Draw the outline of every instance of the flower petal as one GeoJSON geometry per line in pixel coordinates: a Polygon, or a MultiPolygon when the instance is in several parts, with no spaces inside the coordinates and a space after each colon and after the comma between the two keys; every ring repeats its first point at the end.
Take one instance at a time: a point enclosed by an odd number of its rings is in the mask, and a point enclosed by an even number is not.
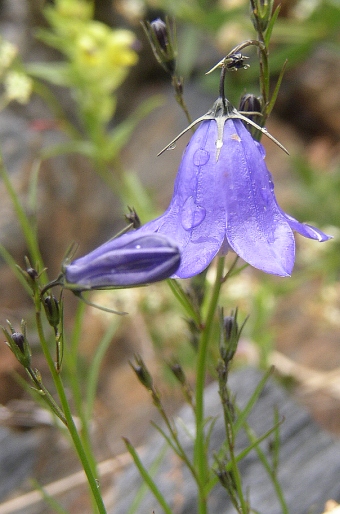
{"type": "Polygon", "coordinates": [[[315,227],[311,225],[305,223],[301,223],[291,216],[284,212],[280,209],[282,213],[287,220],[292,230],[297,232],[304,237],[316,240],[320,242],[324,242],[328,240],[333,238],[333,236],[328,235],[323,232],[315,227]]]}
{"type": "Polygon", "coordinates": [[[173,196],[169,208],[161,217],[144,225],[140,230],[153,231],[165,234],[175,240],[181,252],[181,264],[174,277],[187,278],[196,275],[205,269],[220,249],[225,235],[225,204],[223,195],[224,179],[216,170],[216,152],[217,128],[215,120],[202,122],[192,137],[183,155],[175,183],[173,196]]]}
{"type": "Polygon", "coordinates": [[[64,272],[67,283],[74,284],[80,289],[91,289],[140,285],[166,279],[176,271],[180,262],[180,256],[177,245],[164,236],[153,233],[141,233],[137,230],[111,240],[97,248],[97,249],[65,266],[64,272]]]}
{"type": "MultiPolygon", "coordinates": [[[[297,232],[304,237],[316,240],[320,242],[324,242],[328,240],[333,238],[333,236],[328,235],[323,232],[315,227],[311,225],[299,222],[294,218],[288,214],[284,212],[281,208],[277,203],[276,198],[275,200],[278,208],[282,215],[286,218],[292,230],[297,232]]],[[[267,170],[270,187],[271,191],[274,196],[274,186],[272,178],[271,173],[267,170]]]]}
{"type": "Polygon", "coordinates": [[[269,178],[269,174],[260,149],[240,120],[229,119],[225,122],[222,146],[219,161],[223,166],[225,178],[227,221],[226,233],[229,244],[240,257],[253,266],[265,272],[282,276],[289,276],[293,268],[295,257],[295,241],[290,225],[278,206],[275,197],[269,178]]]}

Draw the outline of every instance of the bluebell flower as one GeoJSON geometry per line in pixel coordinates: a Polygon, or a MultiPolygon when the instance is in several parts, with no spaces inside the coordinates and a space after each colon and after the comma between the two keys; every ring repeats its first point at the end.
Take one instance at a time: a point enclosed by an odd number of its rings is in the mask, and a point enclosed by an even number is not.
{"type": "Polygon", "coordinates": [[[180,255],[177,245],[170,240],[167,236],[160,234],[140,232],[140,230],[135,230],[107,242],[88,254],[63,266],[63,277],[64,286],[78,291],[94,289],[119,288],[146,284],[165,279],[175,273],[180,263],[180,255]]]}
{"type": "MultiPolygon", "coordinates": [[[[248,123],[255,126],[276,142],[270,134],[240,113],[227,101],[220,98],[216,101],[212,110],[193,123],[201,122],[186,148],[179,168],[170,205],[163,215],[143,226],[140,230],[151,231],[169,236],[177,243],[181,253],[181,264],[173,277],[184,278],[191,277],[203,271],[218,253],[225,254],[231,249],[250,265],[267,273],[282,276],[289,276],[293,269],[295,258],[295,241],[293,231],[299,232],[302,236],[320,241],[325,241],[331,238],[313,226],[301,223],[284,212],[279,206],[275,197],[273,181],[264,160],[265,154],[263,146],[253,139],[243,122],[248,123]]],[[[167,148],[175,142],[185,131],[183,131],[167,148]]]]}

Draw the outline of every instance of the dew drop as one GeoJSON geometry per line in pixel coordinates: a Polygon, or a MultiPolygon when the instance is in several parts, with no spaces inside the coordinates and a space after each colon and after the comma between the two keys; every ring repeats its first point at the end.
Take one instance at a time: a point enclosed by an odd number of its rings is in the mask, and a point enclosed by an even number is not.
{"type": "Polygon", "coordinates": [[[191,195],[186,201],[182,209],[181,214],[181,221],[182,225],[185,230],[189,230],[198,226],[204,219],[206,215],[206,211],[202,206],[196,205],[191,195]]]}
{"type": "Polygon", "coordinates": [[[193,161],[196,166],[201,166],[205,165],[208,161],[210,157],[210,153],[205,150],[200,148],[201,149],[196,150],[193,157],[193,161]]]}

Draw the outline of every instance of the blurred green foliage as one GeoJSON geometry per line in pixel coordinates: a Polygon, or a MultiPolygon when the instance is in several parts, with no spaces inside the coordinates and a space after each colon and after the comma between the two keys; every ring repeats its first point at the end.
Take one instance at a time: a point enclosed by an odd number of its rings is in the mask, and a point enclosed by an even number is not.
{"type": "MultiPolygon", "coordinates": [[[[84,0],[58,0],[52,5],[48,5],[42,10],[49,24],[49,28],[39,29],[36,34],[43,42],[59,51],[62,58],[54,62],[35,62],[27,65],[28,72],[39,81],[35,83],[35,91],[47,101],[59,122],[59,126],[67,133],[70,141],[45,151],[44,158],[66,152],[78,152],[93,160],[97,171],[110,187],[114,188],[112,174],[108,168],[118,157],[123,146],[127,144],[137,123],[159,103],[159,99],[155,98],[141,104],[133,114],[111,128],[110,124],[115,116],[117,104],[117,90],[125,80],[130,70],[138,61],[138,56],[134,48],[137,40],[133,32],[126,29],[112,29],[104,23],[94,20],[94,3],[84,0]],[[57,97],[53,97],[52,89],[44,87],[41,79],[48,83],[68,89],[75,103],[74,112],[77,118],[75,123],[69,113],[63,112],[57,97]]],[[[119,172],[118,165],[115,172],[119,172]]]]}

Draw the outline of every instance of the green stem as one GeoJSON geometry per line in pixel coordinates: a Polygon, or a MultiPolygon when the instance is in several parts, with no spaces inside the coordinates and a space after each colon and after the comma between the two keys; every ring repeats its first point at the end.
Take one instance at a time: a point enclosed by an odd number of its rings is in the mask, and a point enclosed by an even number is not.
{"type": "Polygon", "coordinates": [[[60,374],[56,370],[44,333],[42,325],[40,306],[40,296],[38,290],[35,296],[36,318],[36,323],[39,337],[44,355],[54,382],[62,407],[66,420],[68,430],[79,458],[81,462],[89,484],[99,514],[106,514],[106,510],[98,486],[96,479],[93,473],[91,464],[86,453],[74,422],[60,374]]]}
{"type": "Polygon", "coordinates": [[[45,401],[47,402],[51,409],[62,422],[67,426],[67,421],[62,411],[59,406],[58,406],[49,392],[45,387],[40,379],[40,375],[39,372],[35,371],[30,367],[26,368],[28,374],[36,386],[36,390],[43,395],[45,401]]]}
{"type": "MultiPolygon", "coordinates": [[[[43,261],[40,252],[37,241],[36,232],[23,208],[21,203],[13,187],[6,169],[4,165],[3,159],[0,152],[0,173],[2,177],[8,193],[11,199],[13,206],[27,245],[34,266],[38,263],[42,266],[43,261]]],[[[46,272],[44,272],[44,279],[46,279],[46,272]]]]}
{"type": "Polygon", "coordinates": [[[128,451],[132,457],[137,468],[140,474],[144,481],[148,486],[162,508],[165,514],[172,514],[172,510],[166,501],[164,497],[151,477],[149,473],[144,466],[141,461],[134,447],[127,438],[122,438],[126,446],[128,451]]]}
{"type": "Polygon", "coordinates": [[[208,463],[206,449],[204,427],[204,392],[206,371],[207,351],[213,324],[214,316],[216,311],[220,290],[222,285],[222,281],[224,269],[224,258],[219,258],[217,266],[215,282],[213,289],[203,330],[200,338],[197,362],[196,377],[196,436],[194,450],[194,462],[196,467],[199,480],[198,514],[207,514],[207,501],[205,487],[209,477],[208,472],[208,463]]]}
{"type": "MultiPolygon", "coordinates": [[[[65,366],[67,373],[68,384],[71,390],[74,403],[75,411],[79,417],[81,422],[81,427],[80,436],[85,450],[94,473],[96,470],[96,463],[92,453],[91,440],[89,430],[89,419],[86,414],[83,404],[83,396],[80,384],[79,360],[78,356],[79,354],[80,332],[78,329],[72,338],[70,347],[66,350],[65,366]]],[[[79,302],[75,325],[76,323],[78,325],[82,323],[83,317],[85,311],[83,303],[79,302]]]]}
{"type": "MultiPolygon", "coordinates": [[[[227,438],[229,450],[230,458],[230,465],[233,478],[235,486],[237,496],[239,501],[240,511],[243,514],[248,514],[249,510],[248,506],[243,494],[242,485],[242,481],[240,473],[238,467],[237,461],[234,450],[234,434],[232,424],[228,424],[226,427],[227,438]]],[[[235,498],[236,502],[238,500],[235,498]]]]}
{"type": "MultiPolygon", "coordinates": [[[[275,490],[276,495],[281,506],[282,514],[289,514],[289,510],[286,502],[284,496],[282,489],[278,480],[277,475],[274,469],[272,469],[265,454],[259,446],[258,443],[255,447],[255,452],[256,450],[258,456],[272,483],[275,490]]],[[[253,431],[247,423],[245,423],[244,426],[246,432],[251,443],[254,443],[257,439],[253,431]]]]}
{"type": "Polygon", "coordinates": [[[186,117],[189,124],[190,125],[191,125],[193,121],[191,117],[183,96],[183,90],[182,79],[176,75],[172,75],[172,84],[174,88],[175,92],[175,98],[178,104],[183,111],[186,117]]]}
{"type": "MultiPolygon", "coordinates": [[[[266,117],[267,112],[267,108],[269,101],[269,69],[268,54],[268,50],[265,46],[264,48],[260,47],[259,55],[260,73],[260,82],[261,92],[263,99],[265,111],[264,112],[264,117],[266,117]]],[[[259,33],[259,39],[264,45],[264,41],[262,33],[259,33]]],[[[263,122],[264,124],[266,120],[264,118],[263,122]]]]}

